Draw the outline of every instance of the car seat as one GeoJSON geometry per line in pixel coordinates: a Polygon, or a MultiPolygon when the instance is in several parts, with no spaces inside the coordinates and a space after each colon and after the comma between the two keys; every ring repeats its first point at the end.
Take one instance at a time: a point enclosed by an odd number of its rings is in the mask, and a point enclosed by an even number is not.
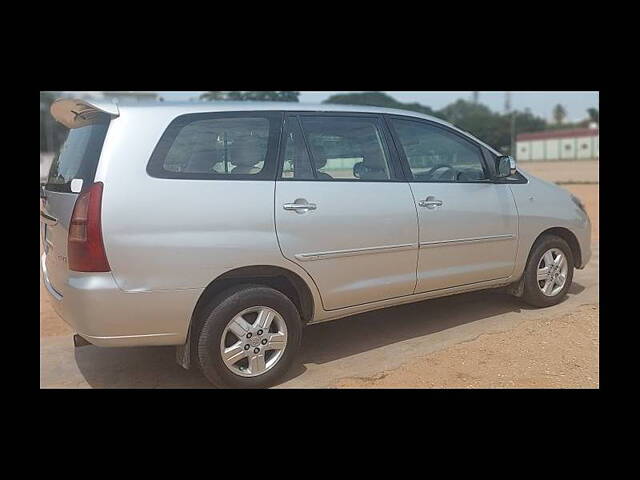
{"type": "Polygon", "coordinates": [[[260,162],[264,161],[265,153],[263,148],[256,139],[254,140],[244,139],[240,141],[230,149],[230,162],[235,168],[229,173],[234,174],[253,174],[258,173],[255,168],[260,162]]]}
{"type": "Polygon", "coordinates": [[[316,146],[314,149],[314,162],[316,169],[317,175],[317,179],[332,179],[334,178],[330,175],[319,170],[326,166],[328,158],[324,147],[320,146],[316,146]]]}
{"type": "Polygon", "coordinates": [[[218,163],[220,163],[218,152],[212,150],[204,151],[195,152],[190,156],[186,166],[183,172],[190,173],[212,173],[214,166],[218,163]]]}
{"type": "Polygon", "coordinates": [[[361,174],[360,179],[366,180],[389,179],[386,162],[380,147],[367,145],[362,149],[364,167],[361,174]]]}

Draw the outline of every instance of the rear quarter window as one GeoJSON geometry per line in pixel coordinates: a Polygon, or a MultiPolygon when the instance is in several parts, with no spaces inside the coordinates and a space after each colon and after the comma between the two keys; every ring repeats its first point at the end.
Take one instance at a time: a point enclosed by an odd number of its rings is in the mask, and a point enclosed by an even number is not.
{"type": "Polygon", "coordinates": [[[152,177],[176,179],[227,179],[263,180],[275,178],[275,155],[281,124],[282,114],[275,112],[244,112],[240,113],[191,114],[184,115],[174,120],[163,134],[151,157],[146,170],[152,177]]]}
{"type": "Polygon", "coordinates": [[[46,185],[46,190],[71,193],[70,183],[74,179],[82,179],[85,186],[89,185],[93,182],[103,146],[109,126],[109,121],[108,117],[93,124],[83,127],[69,130],[67,138],[57,155],[53,159],[46,185]]]}

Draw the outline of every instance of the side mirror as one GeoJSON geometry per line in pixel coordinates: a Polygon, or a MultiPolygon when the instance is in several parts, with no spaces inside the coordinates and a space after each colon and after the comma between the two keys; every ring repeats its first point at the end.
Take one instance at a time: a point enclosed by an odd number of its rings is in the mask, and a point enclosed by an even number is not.
{"type": "Polygon", "coordinates": [[[498,178],[504,178],[508,177],[517,173],[516,162],[511,156],[499,156],[496,161],[496,174],[498,178]]]}

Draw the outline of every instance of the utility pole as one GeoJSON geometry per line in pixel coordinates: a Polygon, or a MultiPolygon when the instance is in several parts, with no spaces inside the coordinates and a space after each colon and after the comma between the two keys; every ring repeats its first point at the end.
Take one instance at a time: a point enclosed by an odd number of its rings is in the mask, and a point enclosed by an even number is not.
{"type": "Polygon", "coordinates": [[[510,153],[515,160],[516,156],[516,144],[515,140],[516,134],[516,122],[515,111],[512,112],[512,99],[510,91],[505,91],[505,113],[510,115],[510,145],[510,153]]]}
{"type": "Polygon", "coordinates": [[[475,104],[477,104],[479,100],[479,91],[473,91],[472,94],[472,102],[475,104]]]}
{"type": "Polygon", "coordinates": [[[511,113],[511,135],[511,155],[515,160],[516,158],[516,113],[515,111],[511,113]]]}

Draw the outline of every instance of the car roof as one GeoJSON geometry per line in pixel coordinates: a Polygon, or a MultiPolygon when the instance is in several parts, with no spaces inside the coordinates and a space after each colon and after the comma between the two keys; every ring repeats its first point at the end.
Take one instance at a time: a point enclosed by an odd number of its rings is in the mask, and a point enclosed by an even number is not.
{"type": "MultiPolygon", "coordinates": [[[[372,113],[402,115],[426,119],[449,126],[449,123],[438,118],[412,111],[361,105],[325,104],[286,102],[231,101],[191,102],[145,101],[138,102],[132,101],[117,102],[118,108],[123,111],[128,109],[149,108],[161,111],[166,109],[171,111],[182,110],[186,113],[199,112],[246,111],[298,111],[372,113]]],[[[89,102],[99,108],[114,107],[111,102],[100,100],[90,100],[89,102]]]]}
{"type": "Polygon", "coordinates": [[[452,128],[484,146],[494,153],[500,155],[494,148],[486,144],[469,133],[439,118],[412,111],[362,105],[320,104],[285,102],[262,102],[242,101],[238,102],[220,101],[193,102],[147,101],[136,102],[126,101],[115,103],[103,100],[95,100],[67,100],[72,102],[76,101],[93,107],[116,116],[124,114],[128,111],[138,111],[142,109],[153,109],[153,115],[160,115],[174,116],[192,113],[197,113],[267,111],[285,111],[363,113],[372,113],[404,116],[427,120],[452,128]]]}

